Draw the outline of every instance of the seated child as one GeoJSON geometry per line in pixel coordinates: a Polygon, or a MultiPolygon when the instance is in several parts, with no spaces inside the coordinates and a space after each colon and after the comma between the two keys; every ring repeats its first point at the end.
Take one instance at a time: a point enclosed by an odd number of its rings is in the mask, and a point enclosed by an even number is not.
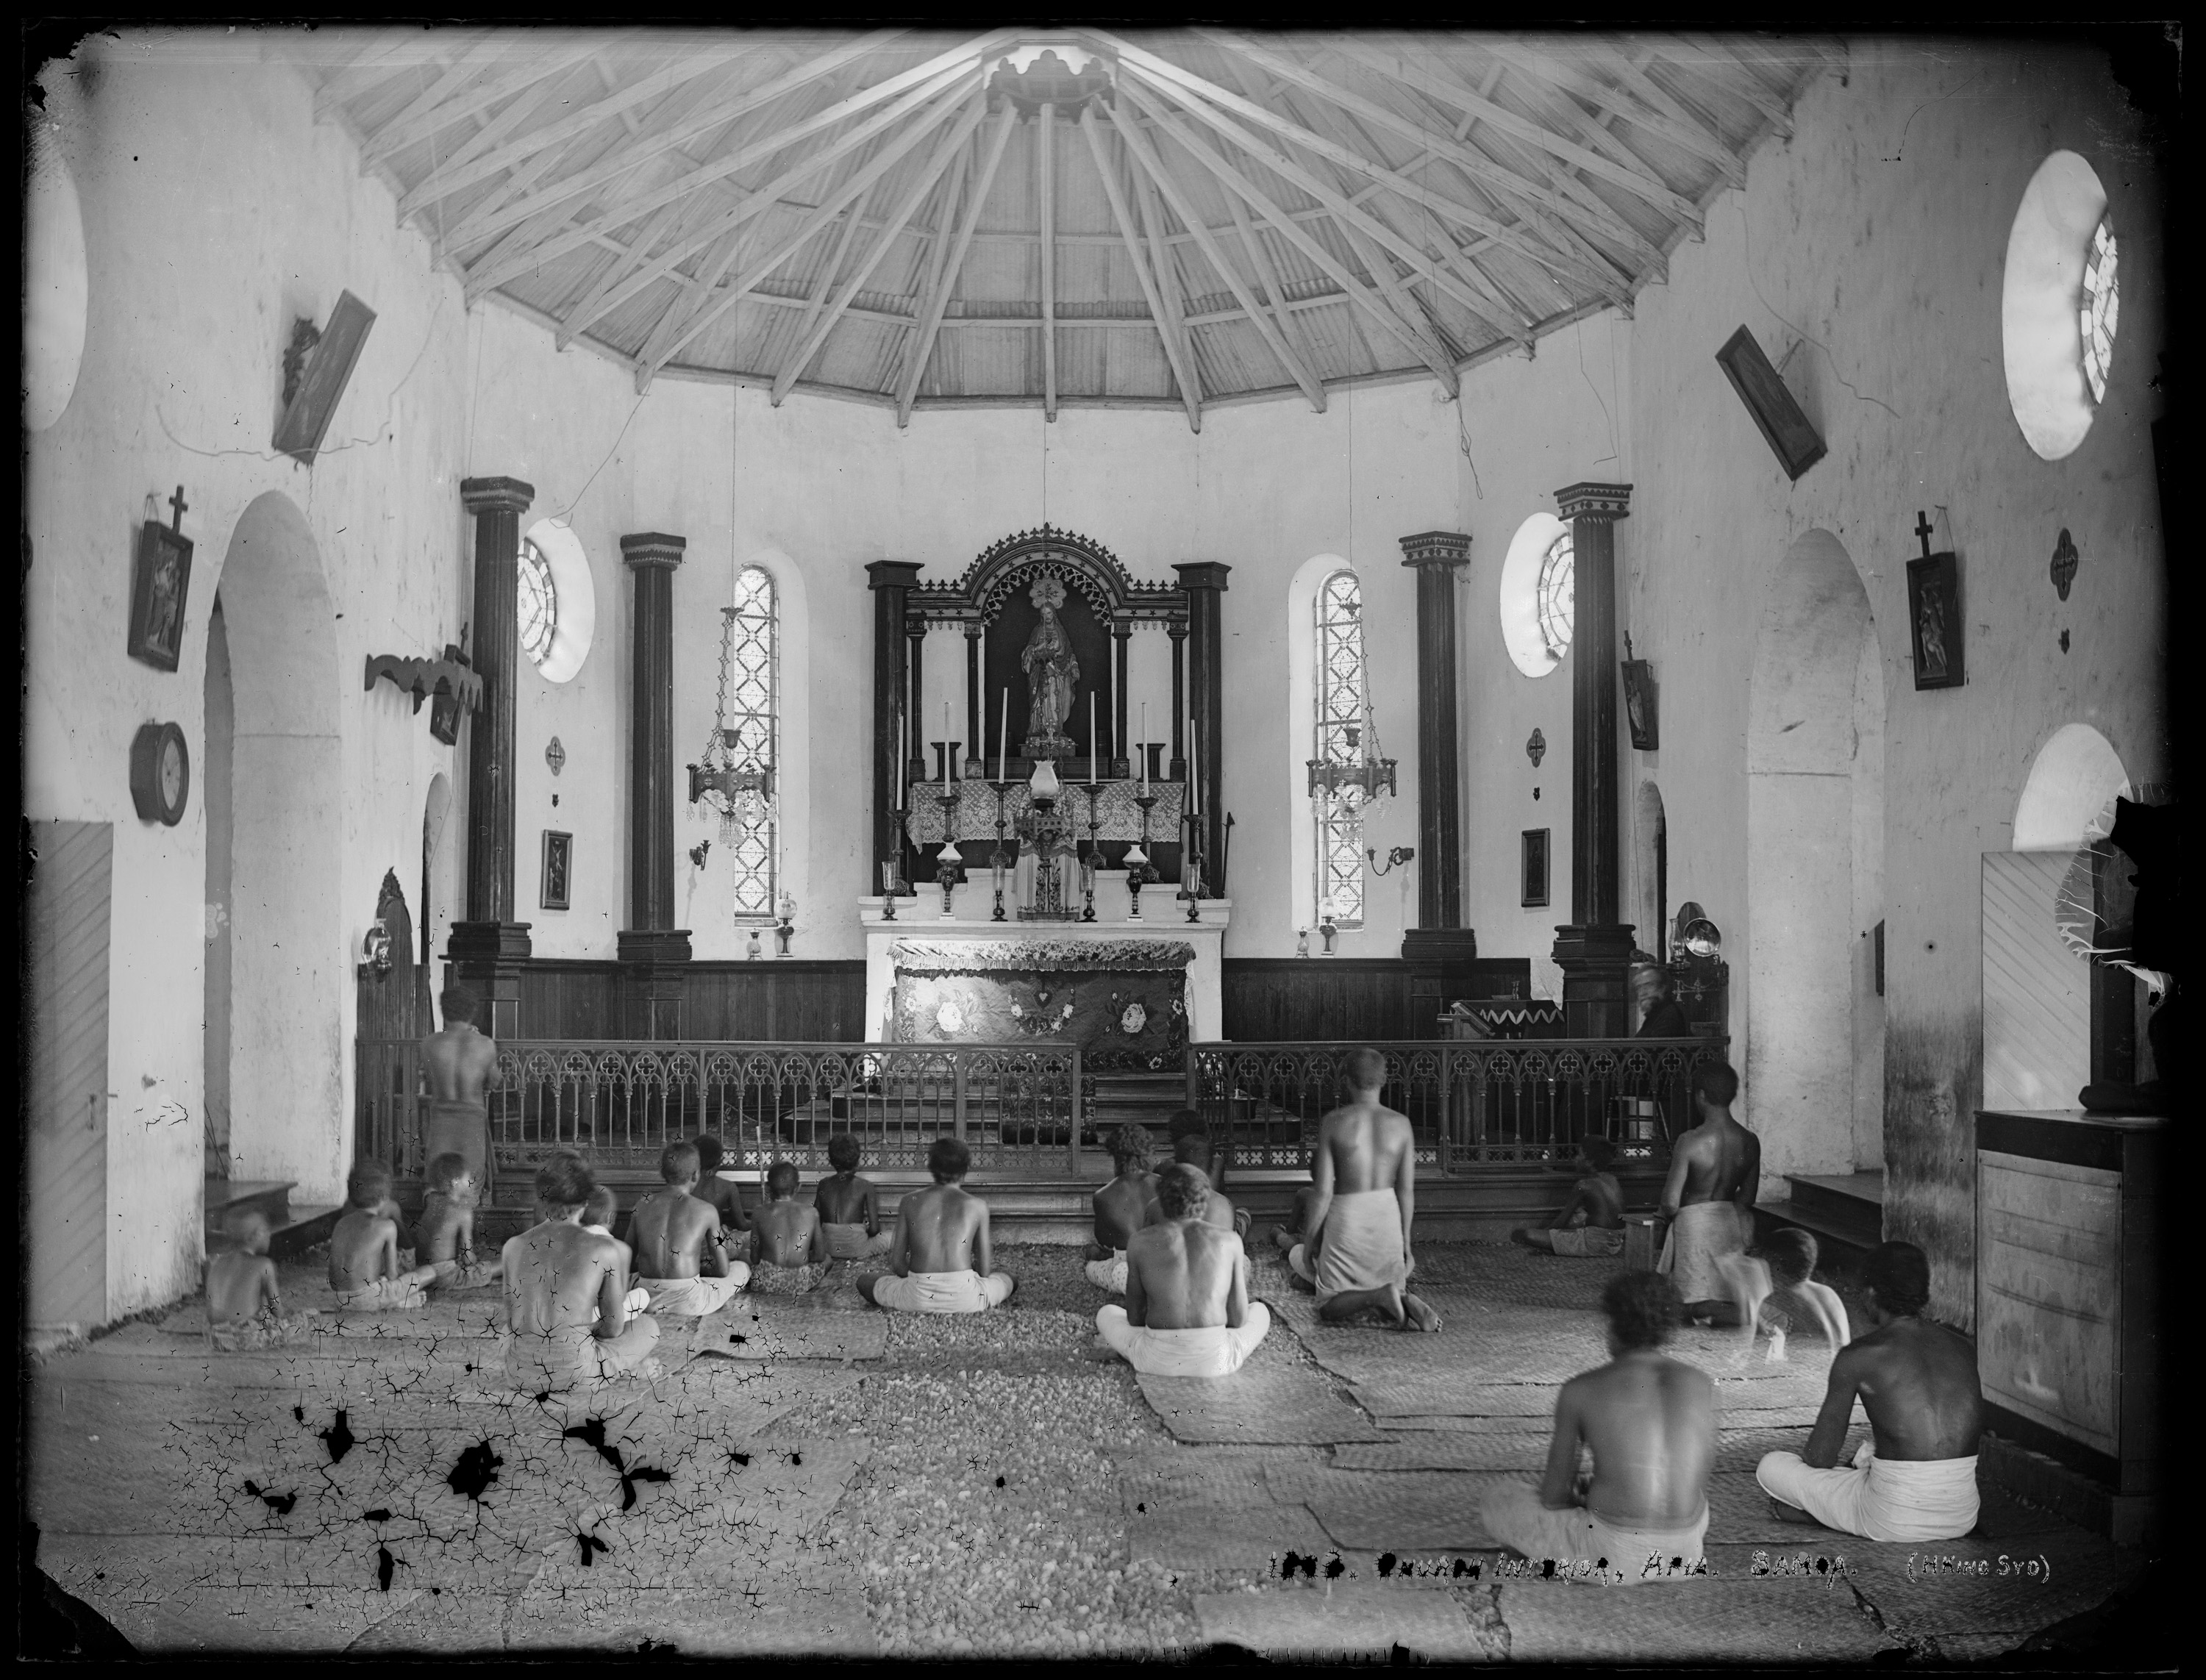
{"type": "Polygon", "coordinates": [[[748,1281],[751,1268],[746,1261],[728,1260],[719,1239],[721,1229],[716,1206],[694,1193],[700,1182],[700,1154],[695,1145],[685,1142],[667,1145],[659,1161],[664,1187],[642,1199],[631,1215],[629,1231],[642,1275],[635,1280],[650,1292],[650,1313],[685,1317],[707,1317],[723,1308],[748,1281]]]}
{"type": "Polygon", "coordinates": [[[708,1133],[701,1133],[691,1141],[700,1158],[700,1181],[694,1194],[713,1206],[718,1213],[724,1247],[734,1249],[733,1236],[749,1230],[749,1221],[744,1208],[739,1184],[735,1179],[718,1177],[725,1156],[720,1140],[708,1133]]]}
{"type": "MultiPolygon", "coordinates": [[[[1218,1173],[1214,1166],[1214,1150],[1206,1131],[1182,1129],[1176,1125],[1172,1135],[1175,1163],[1192,1166],[1204,1174],[1207,1189],[1203,1218],[1212,1226],[1245,1237],[1252,1217],[1247,1210],[1236,1209],[1222,1191],[1214,1187],[1218,1173]]],[[[1153,1224],[1168,1217],[1160,1208],[1152,1217],[1153,1224]]],[[[1179,1113],[1194,1119],[1193,1111],[1183,1111],[1179,1113]]]]}
{"type": "MultiPolygon", "coordinates": [[[[610,1187],[601,1184],[594,1187],[585,1206],[581,1223],[583,1229],[611,1239],[621,1257],[621,1278],[624,1286],[633,1274],[633,1248],[613,1236],[611,1228],[617,1215],[617,1197],[610,1187]]],[[[625,1309],[632,1314],[643,1312],[649,1303],[649,1291],[639,1287],[628,1287],[625,1291],[625,1309]]]]}
{"type": "Polygon", "coordinates": [[[830,1256],[823,1221],[815,1208],[794,1200],[801,1175],[793,1162],[775,1161],[767,1172],[768,1205],[759,1212],[751,1230],[753,1272],[750,1288],[753,1294],[798,1295],[814,1290],[825,1276],[830,1256]]]}
{"type": "Polygon", "coordinates": [[[1756,1326],[1767,1331],[1771,1340],[1765,1359],[1769,1362],[1785,1362],[1787,1332],[1794,1326],[1784,1304],[1796,1304],[1817,1323],[1834,1353],[1851,1341],[1850,1325],[1844,1304],[1834,1290],[1811,1277],[1820,1257],[1819,1245],[1812,1233],[1790,1226],[1775,1230],[1752,1254],[1726,1257],[1719,1262],[1744,1330],[1746,1346],[1741,1349],[1741,1358],[1750,1347],[1756,1326]]]}
{"type": "Polygon", "coordinates": [[[446,1152],[430,1162],[423,1212],[414,1230],[416,1259],[435,1273],[434,1289],[463,1290],[497,1285],[503,1277],[498,1264],[478,1265],[473,1248],[473,1215],[480,1198],[474,1174],[464,1155],[446,1152]]]}
{"type": "Polygon", "coordinates": [[[1141,1229],[1157,1214],[1156,1178],[1150,1170],[1152,1140],[1148,1129],[1137,1123],[1121,1124],[1111,1135],[1108,1146],[1116,1170],[1116,1177],[1095,1192],[1093,1198],[1093,1241],[1087,1249],[1086,1276],[1098,1287],[1117,1295],[1126,1290],[1127,1268],[1126,1247],[1133,1232],[1141,1229]]]}
{"type": "Polygon", "coordinates": [[[417,1310],[426,1304],[426,1289],[438,1275],[431,1266],[402,1269],[399,1258],[398,1221],[390,1213],[391,1175],[383,1164],[371,1160],[357,1162],[348,1179],[348,1206],[331,1234],[328,1277],[340,1308],[366,1312],[417,1310]]]}
{"type": "Polygon", "coordinates": [[[886,1254],[894,1241],[893,1229],[881,1229],[873,1184],[856,1174],[862,1156],[857,1139],[844,1132],[830,1137],[826,1150],[833,1172],[818,1182],[814,1203],[825,1229],[829,1256],[835,1260],[859,1260],[886,1254]]]}
{"type": "Polygon", "coordinates": [[[1273,1226],[1271,1235],[1275,1247],[1284,1254],[1303,1242],[1302,1230],[1308,1221],[1310,1206],[1317,1194],[1314,1178],[1316,1159],[1314,1152],[1306,1156],[1303,1171],[1313,1175],[1313,1182],[1297,1190],[1291,1224],[1273,1226]]]}
{"type": "Polygon", "coordinates": [[[1625,1246],[1620,1185],[1611,1169],[1616,1153],[1614,1143],[1604,1137],[1589,1136],[1581,1141],[1577,1153],[1584,1171],[1575,1183],[1572,1194],[1546,1227],[1523,1227],[1512,1233],[1514,1239],[1529,1247],[1576,1258],[1613,1258],[1623,1254],[1625,1246]]]}
{"type": "Polygon", "coordinates": [[[212,1257],[206,1265],[206,1300],[208,1335],[212,1346],[220,1351],[244,1351],[283,1347],[305,1338],[310,1332],[313,1313],[283,1315],[275,1263],[265,1255],[271,1235],[265,1215],[253,1208],[231,1208],[224,1218],[224,1230],[238,1247],[212,1257]]]}

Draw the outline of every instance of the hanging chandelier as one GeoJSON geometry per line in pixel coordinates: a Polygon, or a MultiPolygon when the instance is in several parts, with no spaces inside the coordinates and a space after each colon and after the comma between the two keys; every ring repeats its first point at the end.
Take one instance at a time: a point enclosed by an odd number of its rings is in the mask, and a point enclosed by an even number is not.
{"type": "MultiPolygon", "coordinates": [[[[772,760],[772,729],[762,718],[768,708],[755,705],[736,727],[729,724],[731,694],[736,682],[735,644],[740,609],[723,607],[724,630],[715,721],[701,761],[689,764],[690,803],[702,803],[718,814],[723,840],[775,814],[775,770],[772,760]]],[[[771,671],[744,671],[744,684],[772,682],[771,671]]]]}
{"type": "Polygon", "coordinates": [[[1345,741],[1350,753],[1361,755],[1351,760],[1307,760],[1309,795],[1314,798],[1321,790],[1338,795],[1350,788],[1361,789],[1366,806],[1383,795],[1392,795],[1396,793],[1396,760],[1381,755],[1374,710],[1366,701],[1365,724],[1344,725],[1345,741]]]}

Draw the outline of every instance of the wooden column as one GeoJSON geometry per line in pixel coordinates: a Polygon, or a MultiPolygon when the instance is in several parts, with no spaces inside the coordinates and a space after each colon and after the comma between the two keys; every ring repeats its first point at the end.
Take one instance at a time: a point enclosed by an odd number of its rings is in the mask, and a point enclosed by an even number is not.
{"type": "Polygon", "coordinates": [[[1183,623],[1169,624],[1168,633],[1172,639],[1172,727],[1170,736],[1171,750],[1166,774],[1168,779],[1178,780],[1185,776],[1184,726],[1186,718],[1185,661],[1188,627],[1183,623]]]}
{"type": "Polygon", "coordinates": [[[905,693],[905,611],[909,591],[916,586],[921,563],[879,560],[867,564],[868,587],[875,597],[872,803],[874,839],[861,897],[878,897],[882,893],[881,863],[899,861],[903,843],[892,813],[897,805],[899,704],[905,693]]]}
{"type": "MultiPolygon", "coordinates": [[[[1202,890],[1207,897],[1225,897],[1228,892],[1221,858],[1225,816],[1220,807],[1222,738],[1222,599],[1231,566],[1219,563],[1185,563],[1174,565],[1189,602],[1188,684],[1194,734],[1195,780],[1200,813],[1199,825],[1202,890]]],[[[1175,736],[1180,724],[1175,715],[1175,736]]]]}
{"type": "Polygon", "coordinates": [[[672,580],[687,545],[685,538],[656,533],[623,535],[620,548],[632,576],[633,602],[629,797],[629,926],[617,933],[617,955],[626,970],[627,1030],[633,1037],[680,1039],[683,988],[677,966],[691,958],[689,932],[675,927],[675,772],[672,736],[672,580]]]}
{"type": "Polygon", "coordinates": [[[1135,756],[1128,730],[1129,693],[1128,664],[1132,623],[1120,621],[1112,626],[1115,679],[1114,700],[1112,722],[1112,761],[1126,761],[1130,773],[1138,776],[1138,768],[1131,763],[1135,756]]]}
{"type": "Polygon", "coordinates": [[[1564,1007],[1568,1034],[1576,1037],[1621,1037],[1633,1031],[1628,974],[1634,929],[1620,921],[1620,873],[1614,522],[1628,515],[1631,486],[1580,482],[1557,491],[1558,512],[1573,526],[1572,736],[1571,923],[1559,926],[1553,956],[1564,973],[1564,1007]]]}
{"type": "Polygon", "coordinates": [[[982,655],[985,625],[976,618],[963,626],[967,652],[967,740],[969,746],[965,764],[954,772],[963,779],[985,779],[985,739],[982,730],[983,706],[982,655]]]}
{"type": "Polygon", "coordinates": [[[446,956],[456,977],[479,995],[486,1008],[477,1025],[495,1037],[519,1036],[519,965],[530,956],[529,925],[514,920],[516,681],[521,660],[516,611],[521,516],[533,503],[534,486],[513,478],[466,479],[460,486],[463,505],[475,519],[472,662],[484,685],[481,705],[468,721],[468,784],[466,918],[452,925],[446,956]]]}
{"type": "Polygon", "coordinates": [[[1456,581],[1468,563],[1470,539],[1466,533],[1433,531],[1400,539],[1406,566],[1416,572],[1416,664],[1419,700],[1417,742],[1418,869],[1418,926],[1405,932],[1400,954],[1410,965],[1410,1004],[1419,1036],[1435,1031],[1439,1017],[1454,998],[1476,995],[1481,990],[1475,931],[1463,926],[1456,581]]]}
{"type": "Polygon", "coordinates": [[[907,658],[909,696],[905,710],[909,726],[908,779],[913,785],[930,779],[930,767],[924,735],[927,719],[922,684],[923,649],[927,627],[924,620],[907,621],[906,634],[909,645],[907,658]]]}

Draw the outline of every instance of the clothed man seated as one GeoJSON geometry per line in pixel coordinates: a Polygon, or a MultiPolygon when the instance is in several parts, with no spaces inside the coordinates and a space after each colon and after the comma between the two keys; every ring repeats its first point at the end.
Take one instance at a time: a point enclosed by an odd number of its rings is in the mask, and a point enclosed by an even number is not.
{"type": "Polygon", "coordinates": [[[1321,1318],[1339,1323],[1370,1316],[1397,1328],[1438,1332],[1441,1326],[1438,1312],[1403,1287],[1415,1266],[1410,1243],[1415,1196],[1413,1131],[1407,1117],[1378,1102],[1386,1072],[1384,1056],[1368,1047],[1351,1052],[1342,1072],[1350,1101],[1323,1117],[1317,1144],[1312,1198],[1303,1241],[1287,1257],[1293,1271],[1314,1286],[1321,1318]]]}
{"type": "Polygon", "coordinates": [[[846,1132],[831,1135],[826,1149],[832,1171],[816,1184],[814,1205],[824,1226],[829,1257],[837,1261],[861,1260],[886,1254],[893,1242],[893,1231],[882,1228],[876,1196],[878,1188],[856,1172],[862,1160],[858,1140],[846,1132]]]}
{"type": "Polygon", "coordinates": [[[693,1194],[700,1178],[700,1158],[695,1144],[678,1141],[663,1149],[660,1164],[663,1188],[642,1198],[630,1215],[629,1234],[638,1267],[637,1285],[650,1292],[650,1312],[671,1316],[704,1317],[723,1308],[748,1282],[751,1268],[745,1261],[727,1260],[721,1242],[719,1216],[713,1204],[693,1194]]]}
{"type": "Polygon", "coordinates": [[[1658,1270],[1671,1276],[1690,1319],[1728,1327],[1742,1321],[1724,1276],[1726,1262],[1742,1254],[1752,1236],[1760,1171],[1760,1141],[1730,1114],[1739,1084],[1736,1071],[1722,1063],[1703,1063],[1694,1071],[1693,1091],[1698,1123],[1675,1141],[1660,1209],[1670,1224],[1658,1270]]]}
{"type": "Polygon", "coordinates": [[[226,1213],[223,1226],[236,1247],[208,1260],[206,1279],[206,1307],[210,1341],[220,1351],[248,1351],[287,1346],[305,1339],[312,1330],[312,1313],[284,1315],[275,1263],[267,1255],[271,1231],[265,1214],[250,1207],[233,1207],[226,1213]]]}
{"type": "Polygon", "coordinates": [[[1094,1241],[1087,1250],[1086,1274],[1091,1282],[1113,1294],[1123,1294],[1127,1287],[1127,1245],[1132,1234],[1143,1227],[1156,1212],[1156,1178],[1150,1170],[1153,1141],[1146,1126],[1127,1123],[1116,1129],[1108,1145],[1116,1171],[1114,1178],[1096,1191],[1093,1199],[1094,1241]]]}
{"type": "Polygon", "coordinates": [[[435,1273],[433,1287],[451,1292],[497,1285],[501,1278],[497,1264],[478,1265],[473,1244],[474,1213],[480,1201],[479,1184],[466,1157],[456,1152],[448,1152],[430,1161],[423,1212],[413,1231],[417,1260],[435,1273]]]}
{"type": "Polygon", "coordinates": [[[831,1256],[823,1224],[816,1208],[794,1200],[801,1177],[795,1163],[777,1160],[769,1169],[766,1182],[770,1200],[752,1222],[752,1294],[798,1295],[811,1292],[824,1278],[831,1256]]]}
{"type": "Polygon", "coordinates": [[[1526,1558],[1599,1566],[1599,1578],[1619,1584],[1683,1574],[1701,1561],[1708,1516],[1705,1487],[1715,1458],[1714,1390],[1708,1375],[1663,1355],[1661,1349],[1681,1320],[1681,1304],[1671,1283],[1659,1273],[1626,1272],[1612,1278],[1602,1293],[1612,1362],[1572,1379],[1559,1391],[1547,1469],[1539,1488],[1515,1480],[1488,1496],[1481,1509],[1481,1523],[1495,1540],[1526,1558]],[[1581,1445],[1592,1452],[1591,1474],[1578,1472],[1581,1445]]]}
{"type": "Polygon", "coordinates": [[[1871,1252],[1865,1266],[1867,1332],[1839,1352],[1831,1366],[1826,1397],[1803,1453],[1773,1451],[1762,1458],[1756,1474],[1779,1517],[1817,1524],[1877,1541],[1923,1542],[1960,1537],[1975,1527],[1980,1510],[1975,1469],[1982,1416],[1975,1346],[1970,1338],[1920,1317],[1930,1295],[1929,1265],[1923,1250],[1905,1242],[1885,1242],[1871,1252]],[[1873,1439],[1862,1445],[1848,1469],[1838,1467],[1857,1395],[1868,1413],[1873,1439]]]}
{"type": "Polygon", "coordinates": [[[348,1206],[331,1233],[328,1277],[341,1309],[366,1312],[418,1310],[426,1304],[426,1290],[438,1275],[431,1266],[405,1267],[399,1258],[400,1222],[396,1204],[391,1198],[391,1175],[380,1162],[357,1162],[348,1178],[348,1206]]]}
{"type": "Polygon", "coordinates": [[[508,1326],[502,1353],[508,1382],[524,1393],[557,1391],[625,1374],[651,1377],[663,1373],[652,1353],[661,1329],[649,1314],[629,1315],[621,1246],[609,1236],[583,1229],[581,1222],[596,1185],[590,1170],[578,1157],[563,1154],[548,1160],[535,1176],[539,1224],[504,1243],[501,1255],[508,1326]]]}
{"type": "Polygon", "coordinates": [[[1593,1136],[1582,1140],[1577,1153],[1583,1171],[1574,1184],[1572,1194],[1546,1227],[1521,1227],[1511,1235],[1520,1242],[1563,1256],[1582,1258],[1611,1258],[1622,1254],[1625,1246],[1620,1185],[1611,1169],[1616,1147],[1607,1138],[1593,1136]]]}
{"type": "Polygon", "coordinates": [[[893,1273],[862,1276],[856,1285],[868,1302],[887,1309],[946,1314],[981,1312],[1008,1300],[1017,1285],[1010,1274],[993,1269],[988,1205],[961,1187],[969,1166],[969,1150],[955,1138],[939,1138],[931,1147],[927,1161],[933,1184],[904,1196],[899,1208],[896,1236],[889,1257],[893,1273]]]}
{"type": "Polygon", "coordinates": [[[1126,1305],[1107,1304],[1098,1310],[1097,1328],[1106,1343],[1141,1372],[1163,1375],[1217,1377],[1233,1373],[1263,1339],[1271,1324],[1267,1308],[1248,1297],[1246,1258],[1239,1236],[1207,1218],[1212,1191],[1200,1169],[1178,1162],[1157,1177],[1160,1220],[1134,1233],[1128,1248],[1126,1305]]]}
{"type": "Polygon", "coordinates": [[[1834,1354],[1851,1338],[1845,1305],[1834,1290],[1812,1278],[1821,1252],[1815,1236],[1793,1226],[1774,1231],[1757,1250],[1725,1261],[1723,1271],[1738,1310],[1745,1343],[1738,1356],[1746,1356],[1757,1328],[1767,1330],[1770,1339],[1766,1358],[1770,1363],[1785,1361],[1787,1334],[1793,1324],[1788,1308],[1797,1306],[1820,1326],[1834,1354]]]}

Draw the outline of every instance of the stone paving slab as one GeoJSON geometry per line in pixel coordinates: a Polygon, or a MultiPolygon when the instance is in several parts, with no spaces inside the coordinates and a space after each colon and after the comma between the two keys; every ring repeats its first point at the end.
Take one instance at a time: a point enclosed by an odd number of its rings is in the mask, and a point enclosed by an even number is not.
{"type": "Polygon", "coordinates": [[[1309,1510],[1300,1504],[1269,1504],[1249,1507],[1165,1510],[1130,1515],[1125,1522],[1130,1558],[1182,1570],[1243,1570],[1276,1573],[1279,1560],[1291,1550],[1305,1556],[1330,1552],[1333,1542],[1309,1510]]]}
{"type": "Polygon", "coordinates": [[[1842,1584],[1794,1578],[1758,1580],[1744,1591],[1740,1582],[1720,1578],[1685,1578],[1614,1587],[1547,1581],[1509,1581],[1498,1590],[1497,1608],[1508,1633],[1511,1661],[1615,1662],[1626,1660],[1750,1662],[1768,1665],[1867,1662],[1882,1651],[1904,1649],[1899,1641],[1879,1630],[1842,1584]]]}
{"type": "Polygon", "coordinates": [[[1466,1473],[1374,1474],[1329,1469],[1307,1469],[1283,1474],[1267,1470],[1267,1478],[1281,1498],[1297,1497],[1307,1504],[1333,1540],[1342,1547],[1372,1551],[1424,1552],[1491,1549],[1498,1544],[1480,1523],[1477,1512],[1484,1498],[1499,1486],[1521,1478],[1499,1474],[1466,1473]]]}
{"type": "Polygon", "coordinates": [[[1120,1461],[1116,1470],[1124,1509],[1129,1515],[1192,1509],[1229,1510],[1267,1506],[1278,1503],[1265,1474],[1267,1464],[1276,1457],[1305,1457],[1307,1450],[1287,1448],[1226,1454],[1213,1448],[1189,1447],[1148,1452],[1120,1461]]]}
{"type": "Polygon", "coordinates": [[[1426,1432],[1470,1434],[1535,1434],[1544,1442],[1552,1427],[1552,1407],[1547,1411],[1505,1415],[1469,1416],[1452,1414],[1409,1414],[1384,1415],[1377,1420],[1390,1439],[1398,1432],[1426,1432]]]}
{"type": "Polygon", "coordinates": [[[1435,1376],[1410,1379],[1393,1379],[1355,1385],[1355,1401],[1376,1418],[1426,1415],[1552,1417],[1560,1385],[1472,1384],[1459,1378],[1435,1376]]]}
{"type": "Polygon", "coordinates": [[[1442,1471],[1503,1471],[1537,1473],[1543,1469],[1548,1456],[1549,1437],[1545,1432],[1520,1431],[1486,1433],[1432,1431],[1422,1432],[1376,1444],[1344,1444],[1334,1451],[1333,1466],[1339,1470],[1361,1472],[1442,1471]]]}
{"type": "Polygon", "coordinates": [[[1260,1367],[1253,1361],[1231,1377],[1212,1379],[1137,1375],[1142,1394],[1172,1434],[1181,1440],[1251,1444],[1317,1445],[1380,1439],[1380,1433],[1362,1413],[1336,1397],[1329,1382],[1318,1373],[1297,1367],[1260,1367]]]}
{"type": "Polygon", "coordinates": [[[1491,1655],[1452,1594],[1410,1592],[1388,1585],[1335,1582],[1328,1586],[1201,1595],[1194,1606],[1205,1640],[1278,1658],[1391,1659],[1398,1647],[1427,1660],[1482,1660],[1491,1655]]]}

